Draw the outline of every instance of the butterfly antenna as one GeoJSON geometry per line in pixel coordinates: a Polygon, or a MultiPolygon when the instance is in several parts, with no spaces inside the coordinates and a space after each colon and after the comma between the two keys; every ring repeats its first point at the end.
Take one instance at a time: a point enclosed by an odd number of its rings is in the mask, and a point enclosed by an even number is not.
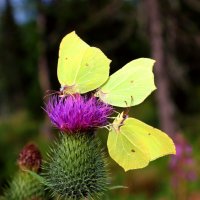
{"type": "Polygon", "coordinates": [[[46,93],[53,92],[59,92],[56,90],[46,90],[46,93]]]}
{"type": "Polygon", "coordinates": [[[55,94],[59,94],[59,91],[53,90],[48,90],[47,89],[46,94],[43,98],[44,99],[50,96],[55,94]]]}
{"type": "Polygon", "coordinates": [[[128,114],[130,110],[131,106],[130,105],[132,105],[133,101],[134,100],[132,94],[131,96],[131,100],[129,107],[127,101],[125,101],[126,106],[127,106],[123,113],[123,117],[125,120],[128,116],[128,114]]]}
{"type": "Polygon", "coordinates": [[[115,109],[113,112],[118,114],[119,116],[120,112],[116,111],[115,109]]]}
{"type": "Polygon", "coordinates": [[[128,105],[127,101],[124,101],[126,105],[126,107],[124,111],[123,112],[124,114],[122,115],[126,114],[124,115],[128,114],[128,113],[130,109],[130,105],[128,105]]]}
{"type": "Polygon", "coordinates": [[[108,117],[106,118],[112,119],[116,119],[116,117],[108,117]]]}
{"type": "Polygon", "coordinates": [[[132,95],[131,96],[131,105],[134,101],[134,99],[132,95]]]}
{"type": "Polygon", "coordinates": [[[98,128],[104,128],[108,130],[109,132],[111,129],[112,124],[109,124],[105,126],[101,126],[98,128]]]}

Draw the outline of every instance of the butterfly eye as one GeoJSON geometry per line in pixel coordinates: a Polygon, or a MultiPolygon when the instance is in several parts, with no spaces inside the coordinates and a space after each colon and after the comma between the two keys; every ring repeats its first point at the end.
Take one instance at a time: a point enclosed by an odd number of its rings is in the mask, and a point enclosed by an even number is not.
{"type": "Polygon", "coordinates": [[[60,92],[63,92],[65,88],[65,86],[61,86],[60,88],[60,92]]]}

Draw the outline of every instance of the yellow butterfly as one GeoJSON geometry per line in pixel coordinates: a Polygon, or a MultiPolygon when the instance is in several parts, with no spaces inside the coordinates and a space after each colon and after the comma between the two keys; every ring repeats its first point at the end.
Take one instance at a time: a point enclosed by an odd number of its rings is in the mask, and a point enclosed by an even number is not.
{"type": "Polygon", "coordinates": [[[103,101],[114,106],[123,107],[128,107],[140,104],[148,96],[156,89],[154,82],[153,66],[155,62],[155,60],[147,58],[140,58],[138,59],[132,60],[132,61],[126,64],[126,65],[110,76],[106,83],[104,84],[100,87],[95,95],[97,96],[103,101]]]}
{"type": "Polygon", "coordinates": [[[73,31],[65,36],[62,40],[60,44],[58,64],[57,73],[58,79],[61,85],[61,89],[64,94],[85,93],[93,90],[99,87],[108,79],[109,75],[109,67],[111,60],[106,57],[101,50],[95,47],[92,47],[79,38],[77,34],[73,31]]]}
{"type": "Polygon", "coordinates": [[[126,171],[133,169],[143,168],[149,164],[149,162],[154,160],[160,157],[170,154],[176,154],[175,146],[171,138],[167,136],[167,134],[140,121],[134,118],[130,118],[122,113],[114,120],[111,129],[109,133],[107,142],[108,148],[109,153],[112,159],[116,161],[126,171]]]}

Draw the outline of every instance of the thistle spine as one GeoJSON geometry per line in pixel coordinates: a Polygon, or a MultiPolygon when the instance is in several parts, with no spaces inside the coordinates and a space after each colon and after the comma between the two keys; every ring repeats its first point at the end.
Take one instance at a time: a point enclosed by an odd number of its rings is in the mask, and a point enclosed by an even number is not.
{"type": "Polygon", "coordinates": [[[51,192],[53,197],[59,197],[59,199],[64,199],[79,200],[87,198],[88,199],[99,199],[102,195],[108,188],[109,181],[108,180],[108,175],[106,167],[107,162],[100,146],[99,140],[92,134],[78,133],[80,134],[63,134],[58,142],[55,143],[53,148],[51,148],[48,158],[43,167],[43,176],[45,180],[47,187],[51,192]]]}

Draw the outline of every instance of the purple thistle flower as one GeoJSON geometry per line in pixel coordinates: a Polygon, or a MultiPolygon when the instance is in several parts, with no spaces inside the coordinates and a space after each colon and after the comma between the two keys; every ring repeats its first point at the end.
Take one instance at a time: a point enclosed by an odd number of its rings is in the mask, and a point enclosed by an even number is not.
{"type": "Polygon", "coordinates": [[[68,96],[62,97],[57,96],[59,95],[55,95],[51,97],[46,105],[45,111],[46,111],[51,120],[52,124],[62,131],[72,133],[83,131],[87,131],[92,130],[98,127],[104,126],[108,124],[108,115],[109,117],[112,113],[113,109],[110,105],[104,103],[95,97],[81,96],[80,94],[77,94],[68,96]]]}
{"type": "Polygon", "coordinates": [[[194,181],[196,178],[195,161],[192,154],[192,148],[188,143],[186,139],[184,138],[182,134],[177,134],[175,138],[176,151],[176,155],[171,157],[170,164],[170,168],[173,173],[172,180],[172,184],[175,186],[177,186],[181,184],[184,180],[189,181],[194,181]]]}

